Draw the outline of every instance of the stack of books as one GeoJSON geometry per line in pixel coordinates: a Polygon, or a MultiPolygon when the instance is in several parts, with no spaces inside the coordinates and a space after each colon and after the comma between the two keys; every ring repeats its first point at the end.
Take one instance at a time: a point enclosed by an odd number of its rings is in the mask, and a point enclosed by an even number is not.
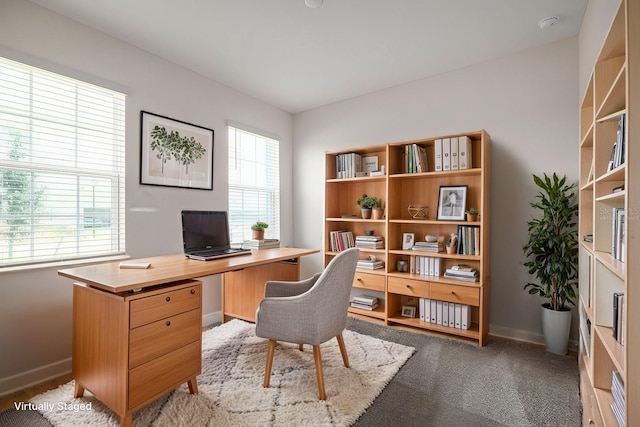
{"type": "Polygon", "coordinates": [[[357,308],[371,311],[379,306],[379,301],[377,297],[363,294],[364,295],[359,295],[354,297],[350,304],[352,308],[357,308]]]}
{"type": "Polygon", "coordinates": [[[384,244],[382,236],[374,235],[368,236],[370,235],[358,235],[355,239],[355,246],[359,248],[366,249],[384,249],[384,244]]]}
{"type": "Polygon", "coordinates": [[[611,392],[613,396],[613,403],[611,403],[611,407],[614,414],[618,422],[621,427],[625,426],[625,394],[623,386],[621,377],[618,371],[613,371],[612,374],[611,392]]]}
{"type": "Polygon", "coordinates": [[[250,240],[245,240],[242,245],[242,249],[259,249],[276,248],[280,247],[280,243],[279,239],[260,239],[262,240],[255,239],[250,240]]]}
{"type": "Polygon", "coordinates": [[[441,242],[416,242],[412,248],[414,250],[429,252],[444,252],[444,244],[441,242]]]}
{"type": "Polygon", "coordinates": [[[459,280],[475,282],[479,280],[479,275],[478,271],[474,268],[463,264],[454,265],[449,268],[445,271],[444,277],[459,280]]]}
{"type": "Polygon", "coordinates": [[[380,269],[384,268],[384,263],[383,261],[375,260],[374,261],[366,259],[360,259],[357,263],[357,268],[372,270],[376,269],[380,269]]]}

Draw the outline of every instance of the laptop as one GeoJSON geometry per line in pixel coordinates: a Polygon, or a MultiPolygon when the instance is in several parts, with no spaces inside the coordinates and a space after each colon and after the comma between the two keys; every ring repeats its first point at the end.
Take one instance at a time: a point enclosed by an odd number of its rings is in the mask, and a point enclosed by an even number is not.
{"type": "Polygon", "coordinates": [[[228,216],[226,211],[204,211],[182,210],[182,219],[183,244],[185,256],[192,259],[205,261],[252,253],[249,249],[231,248],[230,243],[228,220],[228,216]]]}

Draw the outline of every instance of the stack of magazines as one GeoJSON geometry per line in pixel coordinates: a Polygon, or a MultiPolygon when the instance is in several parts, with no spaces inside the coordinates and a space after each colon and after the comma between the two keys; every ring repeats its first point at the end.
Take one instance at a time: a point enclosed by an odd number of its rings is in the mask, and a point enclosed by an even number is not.
{"type": "Polygon", "coordinates": [[[384,249],[384,244],[383,240],[381,236],[373,235],[357,235],[355,241],[355,246],[359,248],[368,249],[384,249]]]}
{"type": "Polygon", "coordinates": [[[250,240],[245,240],[242,245],[242,249],[257,249],[277,248],[281,245],[279,239],[260,239],[262,240],[255,239],[250,240]]]}
{"type": "Polygon", "coordinates": [[[414,250],[429,252],[444,252],[444,244],[441,242],[416,242],[412,248],[414,250]]]}
{"type": "Polygon", "coordinates": [[[464,264],[457,265],[453,265],[445,271],[444,277],[453,279],[460,280],[475,282],[479,280],[479,275],[476,269],[464,264]]]}
{"type": "Polygon", "coordinates": [[[372,270],[376,269],[380,269],[384,268],[384,263],[383,261],[364,259],[360,259],[357,263],[357,268],[372,270]]]}
{"type": "Polygon", "coordinates": [[[351,302],[351,307],[356,308],[372,311],[379,306],[379,301],[377,297],[369,295],[363,295],[365,294],[361,295],[355,296],[351,302]]]}

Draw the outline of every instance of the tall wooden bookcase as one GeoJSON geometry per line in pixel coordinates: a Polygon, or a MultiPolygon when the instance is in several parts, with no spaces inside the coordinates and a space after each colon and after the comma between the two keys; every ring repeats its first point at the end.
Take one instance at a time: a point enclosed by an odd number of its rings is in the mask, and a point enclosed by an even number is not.
{"type": "Polygon", "coordinates": [[[640,208],[640,149],[638,138],[640,131],[640,28],[640,2],[633,0],[623,0],[607,34],[591,75],[580,109],[580,179],[579,202],[580,265],[579,288],[581,394],[583,405],[583,425],[617,426],[620,417],[627,426],[640,425],[640,364],[634,359],[640,355],[640,286],[640,265],[634,258],[639,252],[640,208]],[[620,139],[624,139],[623,160],[611,166],[614,142],[620,147],[620,139]],[[617,212],[625,213],[624,224],[616,232],[617,212]],[[612,381],[614,371],[618,372],[622,383],[621,391],[612,381]],[[624,294],[623,305],[614,308],[615,294],[624,294]],[[623,333],[616,338],[614,331],[621,327],[623,333]],[[620,120],[623,116],[624,124],[619,137],[620,120]],[[627,403],[619,406],[613,402],[622,400],[627,403]]]}
{"type": "Polygon", "coordinates": [[[354,236],[363,235],[366,230],[372,230],[375,235],[382,236],[385,244],[384,249],[361,249],[361,259],[373,256],[385,263],[384,269],[376,270],[357,270],[353,286],[367,293],[377,295],[384,302],[374,311],[350,308],[351,313],[370,317],[384,321],[388,325],[401,325],[420,330],[437,332],[457,336],[484,345],[488,334],[489,300],[489,234],[490,202],[489,192],[490,150],[490,138],[487,132],[481,131],[441,136],[326,153],[325,210],[324,251],[326,264],[338,253],[331,247],[331,233],[340,230],[351,232],[354,236]],[[427,234],[438,236],[441,241],[458,231],[459,226],[474,228],[479,242],[477,255],[437,253],[403,249],[403,235],[411,232],[417,241],[424,241],[427,234]],[[471,321],[470,329],[460,329],[420,320],[417,314],[420,297],[470,306],[471,321]],[[468,136],[471,142],[472,163],[470,168],[462,170],[435,171],[435,140],[468,136]],[[480,214],[476,222],[437,220],[440,186],[467,186],[466,208],[475,207],[480,214]],[[377,157],[379,166],[385,165],[385,175],[344,178],[338,178],[336,157],[353,152],[361,157],[377,157]],[[356,202],[364,193],[382,198],[385,211],[384,219],[362,219],[356,202]],[[405,173],[406,147],[415,144],[426,149],[428,172],[405,173]],[[479,271],[479,279],[476,283],[442,277],[445,269],[457,264],[467,264],[479,271]],[[416,270],[417,257],[434,257],[440,261],[441,268],[439,276],[418,274],[416,270]],[[413,219],[408,210],[410,205],[426,205],[428,218],[413,219]],[[402,314],[405,306],[416,306],[416,315],[410,318],[402,314]],[[398,261],[405,261],[409,271],[397,271],[398,261]]]}

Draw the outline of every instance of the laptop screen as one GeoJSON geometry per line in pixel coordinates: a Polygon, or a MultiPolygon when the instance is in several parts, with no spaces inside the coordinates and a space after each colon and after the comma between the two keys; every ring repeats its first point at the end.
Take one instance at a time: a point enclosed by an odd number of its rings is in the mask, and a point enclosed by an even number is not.
{"type": "Polygon", "coordinates": [[[184,251],[186,254],[195,250],[214,249],[225,249],[230,247],[230,243],[227,212],[225,211],[192,211],[184,210],[182,214],[183,237],[184,251]]]}

